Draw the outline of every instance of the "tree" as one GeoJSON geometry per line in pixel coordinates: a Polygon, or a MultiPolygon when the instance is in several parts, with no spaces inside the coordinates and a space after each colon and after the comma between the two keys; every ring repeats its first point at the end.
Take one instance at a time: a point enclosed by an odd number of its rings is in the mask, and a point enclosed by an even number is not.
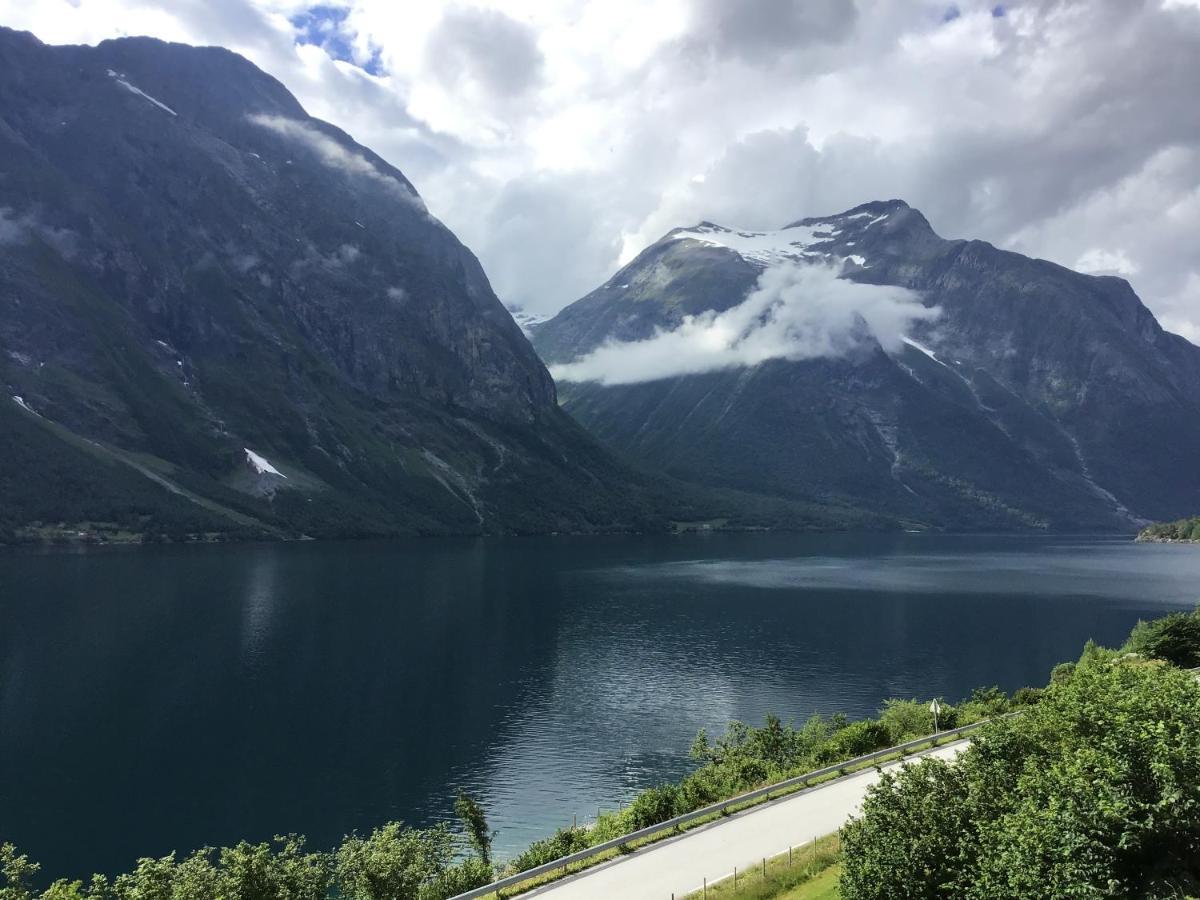
{"type": "Polygon", "coordinates": [[[1190,613],[1175,613],[1149,622],[1139,621],[1131,633],[1124,649],[1151,658],[1162,659],[1184,668],[1194,668],[1200,665],[1200,607],[1190,613]]]}
{"type": "Polygon", "coordinates": [[[324,854],[304,852],[304,838],[294,835],[274,838],[274,847],[267,843],[253,844],[244,841],[231,848],[222,848],[219,858],[223,879],[228,886],[229,896],[238,900],[324,900],[328,893],[331,877],[328,861],[324,854]]]}
{"type": "Polygon", "coordinates": [[[481,862],[491,867],[491,851],[493,835],[489,830],[485,814],[479,802],[460,788],[455,801],[455,811],[466,831],[467,835],[481,862]]]}
{"type": "Polygon", "coordinates": [[[862,815],[843,829],[845,864],[840,893],[845,900],[880,900],[884,898],[1135,897],[1170,897],[1200,894],[1200,686],[1190,674],[1157,662],[1128,659],[1092,647],[1067,678],[1055,682],[1022,715],[987,725],[954,765],[925,761],[881,780],[866,797],[862,815]]]}
{"type": "Polygon", "coordinates": [[[365,838],[354,835],[347,838],[336,852],[334,861],[336,896],[350,900],[439,900],[487,883],[492,879],[492,868],[476,858],[458,861],[462,839],[443,824],[420,831],[394,822],[378,828],[365,838]]]}
{"type": "Polygon", "coordinates": [[[15,847],[10,843],[2,843],[0,847],[0,884],[0,900],[31,900],[35,896],[30,883],[40,869],[39,864],[30,861],[27,856],[18,854],[15,847]]]}
{"type": "Polygon", "coordinates": [[[420,897],[422,888],[447,867],[453,858],[454,846],[452,833],[444,827],[419,832],[396,822],[378,828],[365,838],[352,835],[346,839],[336,853],[336,880],[341,895],[351,900],[391,900],[420,897]]]}
{"type": "Polygon", "coordinates": [[[839,886],[841,898],[889,898],[907,900],[961,896],[960,883],[964,860],[975,845],[974,828],[962,798],[967,789],[963,770],[942,760],[926,758],[902,770],[901,774],[885,773],[864,802],[862,818],[854,821],[842,831],[843,852],[847,862],[839,886]]]}

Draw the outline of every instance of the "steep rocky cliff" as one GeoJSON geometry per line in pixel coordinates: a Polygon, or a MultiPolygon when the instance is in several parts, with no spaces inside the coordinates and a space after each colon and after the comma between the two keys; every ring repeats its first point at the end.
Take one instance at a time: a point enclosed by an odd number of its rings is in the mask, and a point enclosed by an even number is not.
{"type": "Polygon", "coordinates": [[[0,29],[0,383],[7,388],[0,403],[2,527],[107,522],[101,529],[298,535],[622,529],[662,523],[624,469],[557,408],[554,382],[493,291],[476,258],[430,212],[404,175],[342,132],[309,116],[281,84],[232,52],[133,38],[105,42],[96,47],[47,46],[28,34],[0,29]]]}

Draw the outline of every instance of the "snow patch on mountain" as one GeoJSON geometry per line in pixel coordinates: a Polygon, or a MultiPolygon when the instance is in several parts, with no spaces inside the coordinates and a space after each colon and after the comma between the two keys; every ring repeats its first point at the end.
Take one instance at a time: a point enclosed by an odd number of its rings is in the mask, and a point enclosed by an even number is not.
{"type": "MultiPolygon", "coordinates": [[[[667,236],[671,240],[687,240],[730,249],[749,262],[769,266],[783,263],[812,262],[841,255],[833,252],[833,245],[839,242],[845,247],[854,246],[855,240],[842,240],[843,232],[850,231],[856,235],[888,218],[890,213],[874,216],[869,211],[834,218],[809,225],[798,223],[771,232],[728,228],[705,221],[693,229],[678,229],[667,236]],[[870,218],[865,224],[858,220],[870,218]]],[[[861,255],[854,254],[841,257],[851,259],[857,266],[866,266],[866,259],[861,255]]]]}
{"type": "Polygon", "coordinates": [[[174,116],[178,115],[175,110],[140,89],[128,81],[120,74],[111,69],[107,69],[107,73],[109,77],[114,79],[120,85],[132,93],[142,97],[157,107],[174,116]]]}
{"type": "Polygon", "coordinates": [[[762,232],[727,228],[710,223],[703,223],[694,229],[674,231],[669,237],[674,240],[691,240],[732,250],[747,260],[768,265],[801,260],[811,255],[809,249],[816,244],[826,242],[833,238],[833,234],[829,228],[797,225],[774,231],[762,232]]]}
{"type": "Polygon", "coordinates": [[[519,306],[513,305],[506,307],[513,319],[527,337],[531,335],[534,328],[539,325],[547,321],[550,317],[542,314],[532,313],[526,311],[519,306]]]}
{"type": "Polygon", "coordinates": [[[26,411],[36,416],[42,417],[24,400],[23,396],[15,395],[11,398],[16,404],[26,411]]]}
{"type": "Polygon", "coordinates": [[[939,359],[935,352],[926,346],[905,335],[901,340],[905,344],[915,349],[940,365],[949,368],[946,363],[939,359]]]}
{"type": "Polygon", "coordinates": [[[285,479],[288,477],[282,473],[275,467],[264,457],[248,448],[243,448],[248,462],[259,475],[268,474],[277,476],[285,479]]]}

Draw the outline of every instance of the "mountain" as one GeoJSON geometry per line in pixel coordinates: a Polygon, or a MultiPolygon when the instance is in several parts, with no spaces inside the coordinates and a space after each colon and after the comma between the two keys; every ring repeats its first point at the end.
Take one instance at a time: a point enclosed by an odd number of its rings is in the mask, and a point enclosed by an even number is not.
{"type": "MultiPolygon", "coordinates": [[[[1128,529],[1142,520],[1177,518],[1200,507],[1200,347],[1163,330],[1124,279],[1084,275],[978,241],[941,239],[919,211],[894,200],[865,204],[836,216],[803,219],[775,232],[736,231],[710,223],[675,230],[649,247],[604,284],[533,331],[534,344],[559,378],[565,408],[596,436],[641,466],[687,480],[777,496],[866,506],[926,527],[1128,529]],[[828,352],[777,353],[744,365],[724,364],[637,381],[618,370],[642,342],[672,339],[731,321],[755,330],[780,319],[779,306],[746,306],[783,267],[817,266],[837,272],[835,287],[883,297],[901,292],[920,303],[903,332],[886,336],[856,313],[856,327],[833,334],[828,352]],[[605,358],[611,371],[595,371],[605,358]]],[[[808,305],[830,304],[830,286],[803,295],[794,316],[806,327],[817,321],[808,305]]],[[[812,342],[813,334],[793,328],[788,339],[812,342]]]]}
{"type": "Polygon", "coordinates": [[[26,34],[0,28],[0,385],[0,530],[19,531],[40,522],[49,532],[284,535],[361,535],[630,529],[661,524],[637,480],[558,408],[554,382],[491,288],[476,258],[432,215],[403,174],[337,129],[308,115],[281,84],[232,52],[132,38],[88,46],[49,46],[26,34]]]}

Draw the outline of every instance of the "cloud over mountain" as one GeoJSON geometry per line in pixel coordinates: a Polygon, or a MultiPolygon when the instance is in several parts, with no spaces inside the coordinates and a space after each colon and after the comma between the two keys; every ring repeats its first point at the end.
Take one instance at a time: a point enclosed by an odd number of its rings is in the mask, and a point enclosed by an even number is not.
{"type": "Polygon", "coordinates": [[[875,341],[887,351],[898,351],[909,328],[915,322],[936,319],[939,310],[923,306],[919,294],[901,287],[860,283],[838,277],[841,266],[822,263],[798,264],[789,262],[764,269],[754,290],[739,304],[724,311],[687,316],[678,327],[639,341],[606,343],[576,361],[551,367],[551,373],[561,381],[593,381],[608,385],[627,384],[757,364],[773,359],[797,360],[839,357],[870,347],[875,341]]]}
{"type": "Polygon", "coordinates": [[[0,0],[0,20],[52,42],[91,42],[128,32],[231,47],[277,75],[315,114],[340,126],[409,174],[434,213],[477,251],[503,300],[543,314],[569,303],[677,222],[709,219],[747,228],[776,228],[800,216],[827,214],[876,197],[903,196],[932,216],[946,235],[969,235],[1070,266],[1117,265],[1167,327],[1200,340],[1200,162],[1200,120],[1194,114],[1194,87],[1200,80],[1200,7],[1192,0],[981,0],[716,3],[711,0],[503,0],[458,4],[396,4],[383,0],[342,0],[335,7],[296,0],[111,0],[23,2],[0,0]]]}

